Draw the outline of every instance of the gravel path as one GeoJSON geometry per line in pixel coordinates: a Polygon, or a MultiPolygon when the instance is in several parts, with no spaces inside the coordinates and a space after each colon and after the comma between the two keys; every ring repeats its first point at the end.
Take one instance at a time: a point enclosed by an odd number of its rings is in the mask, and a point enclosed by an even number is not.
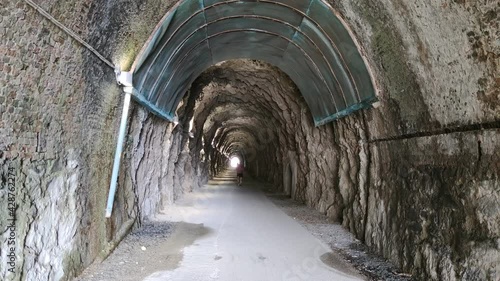
{"type": "Polygon", "coordinates": [[[153,251],[150,249],[157,249],[163,247],[177,225],[177,223],[159,222],[150,222],[126,237],[109,257],[101,263],[95,263],[85,270],[83,274],[74,280],[81,281],[124,281],[128,280],[132,281],[141,280],[152,272],[157,269],[163,269],[167,266],[174,268],[180,260],[181,256],[175,253],[169,252],[163,255],[161,251],[153,251]]]}
{"type": "MultiPolygon", "coordinates": [[[[356,268],[370,278],[370,280],[399,281],[408,281],[412,280],[411,276],[407,274],[399,272],[396,267],[384,259],[374,254],[369,252],[368,248],[345,229],[341,225],[329,222],[328,218],[315,210],[294,201],[285,196],[268,192],[266,194],[270,200],[290,216],[311,232],[316,237],[331,247],[334,252],[338,253],[356,268]]],[[[325,263],[335,257],[321,257],[325,263]]]]}

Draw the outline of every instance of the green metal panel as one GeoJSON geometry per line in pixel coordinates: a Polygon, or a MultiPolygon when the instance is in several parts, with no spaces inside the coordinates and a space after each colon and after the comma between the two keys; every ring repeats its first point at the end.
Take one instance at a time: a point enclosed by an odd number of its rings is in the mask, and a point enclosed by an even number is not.
{"type": "Polygon", "coordinates": [[[222,61],[241,58],[254,59],[266,61],[282,69],[296,83],[310,108],[316,125],[321,125],[366,107],[377,100],[369,72],[355,44],[348,31],[329,6],[321,0],[204,0],[184,0],[179,3],[160,23],[133,66],[134,97],[149,109],[164,118],[171,120],[180,101],[194,80],[207,68],[222,61]]]}

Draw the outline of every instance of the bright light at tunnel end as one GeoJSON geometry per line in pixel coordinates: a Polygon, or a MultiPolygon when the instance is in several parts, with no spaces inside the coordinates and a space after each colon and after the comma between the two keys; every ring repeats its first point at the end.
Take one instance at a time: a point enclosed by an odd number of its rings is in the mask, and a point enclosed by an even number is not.
{"type": "Polygon", "coordinates": [[[240,165],[240,160],[239,158],[234,156],[235,157],[231,157],[230,162],[230,164],[232,168],[236,168],[238,165],[239,163],[240,165]]]}

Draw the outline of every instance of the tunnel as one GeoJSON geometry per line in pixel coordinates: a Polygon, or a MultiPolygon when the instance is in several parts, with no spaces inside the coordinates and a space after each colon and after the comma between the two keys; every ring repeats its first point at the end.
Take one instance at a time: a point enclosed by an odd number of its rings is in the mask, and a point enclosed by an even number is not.
{"type": "Polygon", "coordinates": [[[117,0],[99,1],[8,0],[0,5],[0,89],[0,280],[356,280],[499,280],[500,271],[500,5],[497,1],[323,0],[117,0]],[[230,162],[236,156],[244,167],[243,186],[236,185],[236,173],[230,162]],[[99,275],[100,266],[108,264],[108,275],[99,275]],[[123,250],[133,256],[120,256],[123,250]]]}

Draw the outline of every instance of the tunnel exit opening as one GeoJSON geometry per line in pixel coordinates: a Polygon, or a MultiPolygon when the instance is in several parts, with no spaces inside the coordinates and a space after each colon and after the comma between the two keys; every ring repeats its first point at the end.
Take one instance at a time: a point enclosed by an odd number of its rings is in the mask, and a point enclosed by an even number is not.
{"type": "Polygon", "coordinates": [[[234,156],[230,158],[230,165],[232,168],[236,168],[241,162],[241,159],[240,161],[239,157],[234,156]]]}

